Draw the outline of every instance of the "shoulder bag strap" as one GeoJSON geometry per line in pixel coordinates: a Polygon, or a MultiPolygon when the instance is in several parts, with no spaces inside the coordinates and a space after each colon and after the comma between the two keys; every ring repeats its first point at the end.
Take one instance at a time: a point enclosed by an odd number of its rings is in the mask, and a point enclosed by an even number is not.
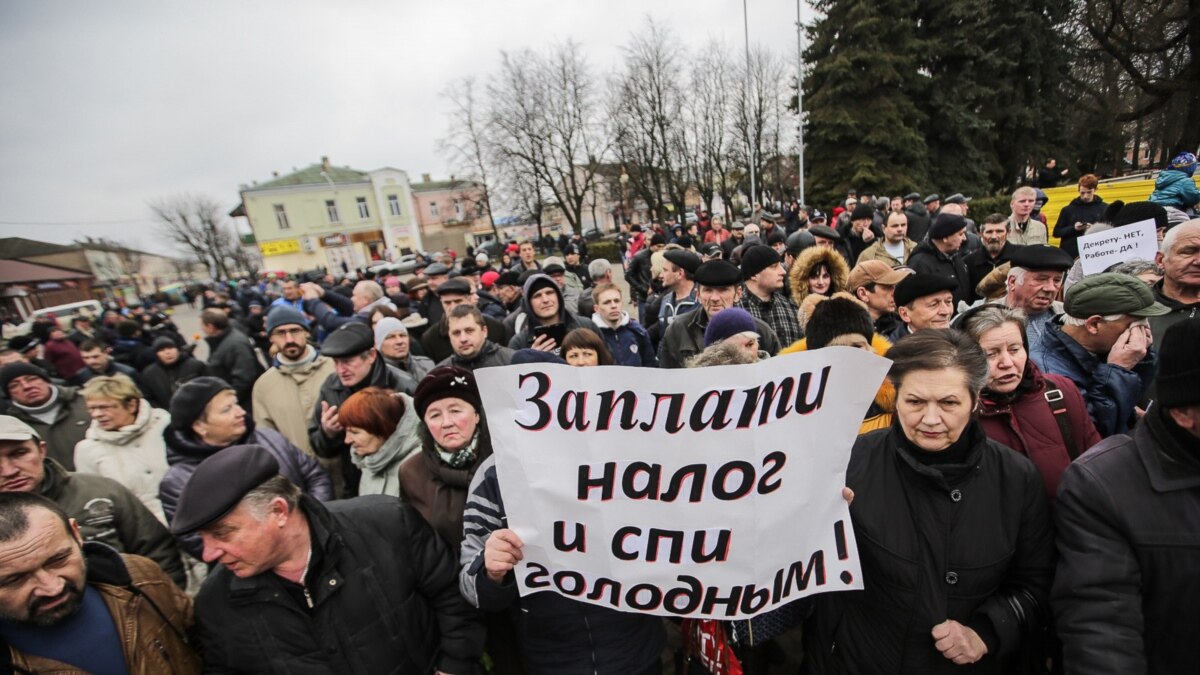
{"type": "Polygon", "coordinates": [[[1065,444],[1066,449],[1071,460],[1074,461],[1080,454],[1071,426],[1063,393],[1057,386],[1047,381],[1044,397],[1051,410],[1065,444]]]}

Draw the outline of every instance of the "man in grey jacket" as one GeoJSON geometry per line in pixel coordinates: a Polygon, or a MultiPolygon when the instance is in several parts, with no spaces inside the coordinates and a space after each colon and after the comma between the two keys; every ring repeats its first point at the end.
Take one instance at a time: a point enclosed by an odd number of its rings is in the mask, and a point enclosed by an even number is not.
{"type": "Polygon", "coordinates": [[[232,326],[226,312],[216,309],[207,309],[202,312],[200,317],[201,327],[210,350],[207,362],[209,375],[220,378],[230,384],[236,393],[239,405],[249,413],[252,412],[252,394],[254,383],[264,370],[258,359],[252,342],[246,335],[232,326]]]}

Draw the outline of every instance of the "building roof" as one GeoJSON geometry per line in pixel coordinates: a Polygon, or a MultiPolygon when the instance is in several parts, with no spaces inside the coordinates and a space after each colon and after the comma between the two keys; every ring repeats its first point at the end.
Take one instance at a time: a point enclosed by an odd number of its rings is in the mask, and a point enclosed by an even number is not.
{"type": "Polygon", "coordinates": [[[269,181],[247,189],[251,190],[314,184],[327,184],[326,177],[335,184],[358,183],[369,182],[368,173],[346,167],[330,166],[325,170],[322,163],[315,163],[303,169],[275,178],[269,181]],[[322,175],[323,170],[326,175],[322,175]]]}
{"type": "Polygon", "coordinates": [[[458,190],[460,191],[474,189],[480,187],[480,184],[474,181],[462,180],[445,180],[443,181],[427,181],[410,183],[411,192],[428,192],[458,190]]]}
{"type": "Polygon", "coordinates": [[[13,259],[69,252],[78,250],[78,246],[68,246],[16,237],[0,238],[0,259],[13,259]]]}
{"type": "Polygon", "coordinates": [[[31,263],[18,260],[3,260],[0,264],[0,284],[33,283],[49,281],[80,280],[91,278],[90,274],[55,266],[31,263]]]}

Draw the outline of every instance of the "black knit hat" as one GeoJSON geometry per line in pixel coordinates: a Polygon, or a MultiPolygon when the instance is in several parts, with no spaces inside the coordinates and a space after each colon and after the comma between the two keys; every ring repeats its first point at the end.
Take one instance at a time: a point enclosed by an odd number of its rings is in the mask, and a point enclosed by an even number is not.
{"type": "Polygon", "coordinates": [[[1168,218],[1166,210],[1162,205],[1148,201],[1133,202],[1127,204],[1120,200],[1116,200],[1107,207],[1103,218],[1114,227],[1119,227],[1147,220],[1154,220],[1156,229],[1168,228],[1168,218]]]}
{"type": "Polygon", "coordinates": [[[194,422],[201,417],[207,404],[220,392],[233,389],[231,385],[218,377],[202,376],[191,380],[182,385],[175,393],[171,399],[170,404],[171,423],[173,428],[180,431],[190,431],[194,422]]]}
{"type": "Polygon", "coordinates": [[[764,245],[754,245],[743,250],[741,258],[741,270],[743,279],[749,279],[766,269],[781,262],[779,254],[771,247],[764,245]]]}
{"type": "Polygon", "coordinates": [[[874,212],[870,205],[864,203],[860,203],[855,207],[850,216],[851,221],[863,219],[873,219],[874,212]]]}
{"type": "Polygon", "coordinates": [[[839,297],[818,302],[811,312],[811,316],[805,325],[806,345],[809,350],[818,349],[828,345],[831,341],[841,335],[854,334],[863,335],[869,344],[874,336],[873,324],[869,313],[859,304],[849,298],[839,297]]]}
{"type": "Polygon", "coordinates": [[[961,215],[950,213],[940,213],[935,219],[928,232],[928,236],[930,240],[941,239],[952,235],[963,230],[967,227],[966,219],[961,215]]]}
{"type": "Polygon", "coordinates": [[[452,366],[440,366],[430,371],[419,383],[413,397],[414,406],[419,416],[423,418],[429,405],[444,398],[458,398],[467,402],[478,412],[482,412],[482,405],[478,388],[472,372],[452,366]]]}
{"type": "Polygon", "coordinates": [[[897,284],[894,293],[894,301],[898,307],[908,305],[916,299],[944,291],[955,291],[958,287],[957,282],[952,278],[935,274],[925,273],[915,273],[909,275],[897,284]]]}
{"type": "Polygon", "coordinates": [[[1155,383],[1159,398],[1158,403],[1165,408],[1184,407],[1200,404],[1200,387],[1196,384],[1200,377],[1200,351],[1196,347],[1200,342],[1200,318],[1191,318],[1179,321],[1166,330],[1159,345],[1159,368],[1155,383]]]}
{"type": "Polygon", "coordinates": [[[20,361],[6,364],[0,370],[0,392],[7,393],[9,385],[14,379],[22,376],[33,375],[49,382],[49,376],[44,370],[27,362],[20,361]]]}

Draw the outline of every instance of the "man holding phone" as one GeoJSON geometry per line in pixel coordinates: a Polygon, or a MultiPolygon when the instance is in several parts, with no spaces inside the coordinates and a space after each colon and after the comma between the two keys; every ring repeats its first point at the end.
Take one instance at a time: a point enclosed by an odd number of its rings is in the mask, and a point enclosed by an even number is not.
{"type": "Polygon", "coordinates": [[[563,338],[569,332],[577,328],[587,328],[600,334],[591,320],[573,314],[564,305],[562,291],[552,278],[544,274],[534,274],[527,279],[524,286],[522,309],[525,315],[517,322],[518,330],[507,346],[514,350],[530,348],[558,353],[563,338]]]}

